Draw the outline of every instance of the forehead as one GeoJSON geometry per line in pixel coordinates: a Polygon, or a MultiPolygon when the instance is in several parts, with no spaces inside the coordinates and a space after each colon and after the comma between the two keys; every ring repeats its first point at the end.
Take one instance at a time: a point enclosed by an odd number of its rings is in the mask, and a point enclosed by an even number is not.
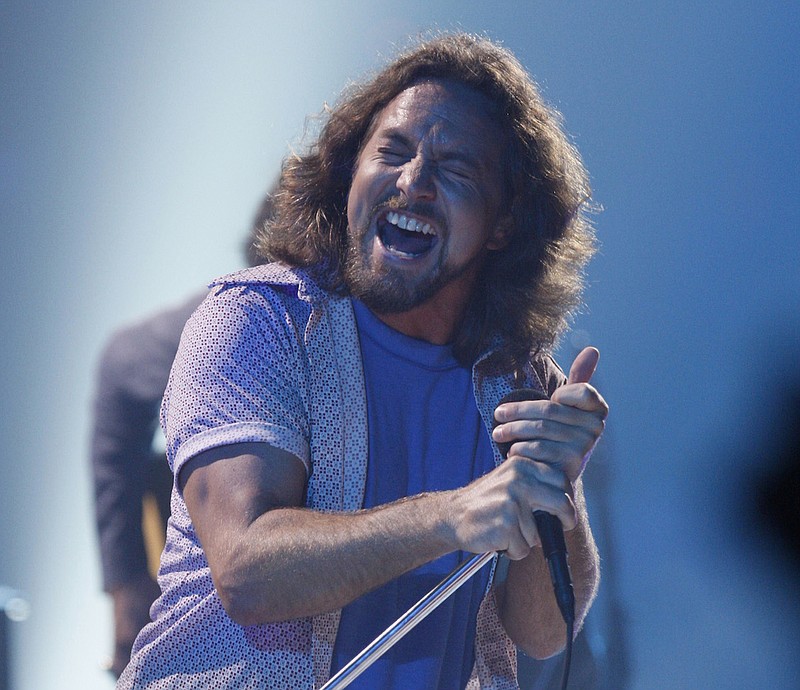
{"type": "Polygon", "coordinates": [[[450,80],[426,80],[414,84],[402,91],[378,113],[372,127],[372,135],[387,135],[396,134],[416,140],[424,140],[441,147],[476,150],[479,155],[484,155],[492,148],[496,154],[500,150],[502,137],[501,127],[494,113],[496,109],[486,96],[468,86],[450,80]]]}

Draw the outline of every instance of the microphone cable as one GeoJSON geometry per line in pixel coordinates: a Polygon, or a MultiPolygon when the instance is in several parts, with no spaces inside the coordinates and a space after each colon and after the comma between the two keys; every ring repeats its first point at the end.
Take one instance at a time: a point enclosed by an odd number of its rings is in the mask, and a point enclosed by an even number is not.
{"type": "Polygon", "coordinates": [[[543,550],[548,566],[556,600],[566,627],[566,645],[564,653],[564,665],[562,675],[562,690],[566,690],[570,671],[573,643],[575,611],[575,600],[567,558],[563,529],[559,519],[553,515],[544,511],[534,511],[534,517],[542,544],[543,550]]]}

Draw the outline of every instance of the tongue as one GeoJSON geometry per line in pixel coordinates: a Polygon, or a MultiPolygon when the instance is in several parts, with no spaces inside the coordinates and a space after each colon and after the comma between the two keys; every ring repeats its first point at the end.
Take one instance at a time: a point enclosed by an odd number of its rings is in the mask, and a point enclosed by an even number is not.
{"type": "Polygon", "coordinates": [[[380,240],[387,249],[396,252],[416,256],[424,253],[432,247],[435,237],[434,235],[428,235],[418,232],[409,232],[389,223],[383,223],[380,232],[380,240]]]}

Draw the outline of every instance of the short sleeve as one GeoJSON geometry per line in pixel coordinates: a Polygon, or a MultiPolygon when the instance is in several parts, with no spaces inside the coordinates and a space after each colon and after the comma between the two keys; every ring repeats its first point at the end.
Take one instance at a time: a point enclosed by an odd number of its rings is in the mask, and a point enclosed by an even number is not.
{"type": "Polygon", "coordinates": [[[308,369],[303,344],[304,324],[296,322],[285,303],[290,298],[266,285],[223,285],[210,293],[186,324],[168,382],[161,413],[161,420],[167,441],[167,453],[171,468],[176,475],[187,460],[214,447],[243,442],[263,442],[293,454],[310,469],[308,406],[306,396],[308,369]]]}

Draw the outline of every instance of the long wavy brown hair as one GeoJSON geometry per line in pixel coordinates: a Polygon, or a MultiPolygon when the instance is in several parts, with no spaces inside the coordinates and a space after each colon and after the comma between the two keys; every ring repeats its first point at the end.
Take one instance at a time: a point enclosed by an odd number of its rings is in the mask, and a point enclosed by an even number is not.
{"type": "Polygon", "coordinates": [[[589,218],[590,186],[580,156],[563,131],[559,114],[544,102],[534,81],[510,52],[484,37],[461,33],[443,35],[421,43],[405,52],[369,81],[351,86],[338,104],[327,112],[318,138],[305,153],[290,155],[284,163],[279,188],[274,198],[275,216],[262,233],[257,246],[266,257],[307,269],[324,288],[346,295],[342,269],[347,247],[347,200],[355,162],[376,115],[401,92],[420,80],[440,78],[460,82],[487,96],[495,105],[509,145],[506,175],[514,225],[510,242],[503,250],[489,252],[463,321],[454,338],[454,351],[460,362],[470,364],[492,346],[500,348],[490,361],[494,370],[509,371],[519,368],[532,352],[552,350],[581,301],[585,266],[595,250],[595,237],[589,218]]]}

